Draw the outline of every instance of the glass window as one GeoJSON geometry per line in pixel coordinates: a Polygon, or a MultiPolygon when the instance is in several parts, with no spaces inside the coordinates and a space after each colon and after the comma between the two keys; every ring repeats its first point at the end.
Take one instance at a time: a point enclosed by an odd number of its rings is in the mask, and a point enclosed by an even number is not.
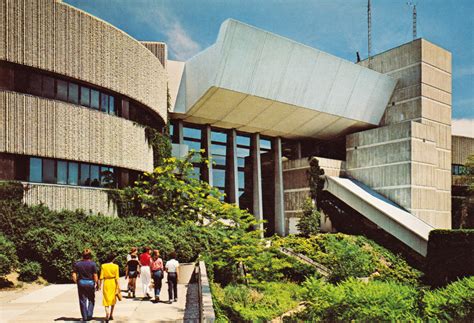
{"type": "Polygon", "coordinates": [[[239,171],[238,174],[238,188],[240,189],[244,189],[245,187],[245,173],[243,171],[239,171]]]}
{"type": "Polygon", "coordinates": [[[76,84],[69,82],[69,86],[68,101],[72,103],[77,104],[79,103],[79,86],[76,84]]]}
{"type": "Polygon", "coordinates": [[[95,90],[91,90],[91,108],[95,109],[99,109],[99,92],[95,90]]]}
{"type": "Polygon", "coordinates": [[[270,140],[266,139],[260,139],[260,148],[264,150],[270,150],[272,149],[272,145],[270,140]]]}
{"type": "Polygon", "coordinates": [[[201,143],[196,141],[186,140],[184,140],[183,143],[189,146],[189,150],[194,150],[198,153],[201,147],[201,143]]]}
{"type": "Polygon", "coordinates": [[[57,183],[60,184],[67,184],[67,164],[69,164],[65,161],[58,161],[57,164],[57,183]]]}
{"type": "Polygon", "coordinates": [[[99,187],[100,185],[99,167],[100,166],[92,165],[90,166],[91,182],[91,186],[95,187],[99,187]]]}
{"type": "Polygon", "coordinates": [[[47,159],[43,159],[42,167],[43,169],[43,182],[46,183],[56,183],[55,165],[55,161],[53,160],[47,159]]]}
{"type": "Polygon", "coordinates": [[[108,101],[109,96],[103,93],[100,94],[101,100],[101,111],[106,112],[108,112],[108,101]]]}
{"type": "Polygon", "coordinates": [[[29,77],[28,92],[34,95],[41,96],[42,94],[42,79],[41,75],[34,73],[33,73],[29,75],[29,77]]]}
{"type": "Polygon", "coordinates": [[[52,77],[44,76],[43,75],[42,90],[43,96],[44,96],[48,98],[54,98],[55,96],[55,81],[52,77]]]}
{"type": "Polygon", "coordinates": [[[115,182],[114,171],[112,167],[101,167],[100,174],[101,183],[101,187],[113,188],[115,186],[115,182]]]}
{"type": "Polygon", "coordinates": [[[193,172],[191,172],[190,176],[192,177],[190,178],[198,179],[199,181],[200,177],[200,167],[193,167],[193,172]]]}
{"type": "Polygon", "coordinates": [[[215,187],[224,188],[225,186],[225,170],[221,169],[215,169],[215,167],[212,171],[213,179],[213,184],[215,187]]]}
{"type": "Polygon", "coordinates": [[[114,97],[113,96],[109,96],[109,114],[117,115],[115,107],[114,97]]]}
{"type": "Polygon", "coordinates": [[[172,139],[174,135],[174,126],[173,124],[169,124],[169,134],[172,139]]]}
{"type": "Polygon", "coordinates": [[[73,162],[69,162],[68,165],[68,184],[73,185],[78,185],[78,163],[73,162]]]}
{"type": "Polygon", "coordinates": [[[91,182],[90,177],[90,165],[86,164],[81,164],[80,167],[80,180],[79,185],[84,186],[90,186],[91,182]]]}
{"type": "Polygon", "coordinates": [[[211,140],[215,142],[217,142],[226,143],[227,139],[227,134],[225,133],[213,131],[211,133],[211,140]]]}
{"type": "Polygon", "coordinates": [[[192,128],[188,127],[183,127],[183,136],[187,138],[201,139],[201,129],[192,128]]]}
{"type": "Polygon", "coordinates": [[[212,155],[212,162],[216,165],[220,165],[225,166],[226,164],[226,158],[225,156],[217,155],[212,155]]]}
{"type": "Polygon", "coordinates": [[[38,158],[30,158],[29,180],[29,181],[34,182],[42,182],[42,159],[38,158]]]}
{"type": "Polygon", "coordinates": [[[81,99],[80,104],[84,106],[89,107],[90,103],[90,89],[86,87],[81,86],[81,95],[80,93],[81,99]]]}
{"type": "Polygon", "coordinates": [[[251,137],[247,136],[238,135],[237,138],[237,145],[248,146],[250,146],[250,138],[251,137]]]}
{"type": "Polygon", "coordinates": [[[61,80],[57,80],[57,85],[56,98],[63,101],[68,101],[68,86],[67,82],[61,80]]]}

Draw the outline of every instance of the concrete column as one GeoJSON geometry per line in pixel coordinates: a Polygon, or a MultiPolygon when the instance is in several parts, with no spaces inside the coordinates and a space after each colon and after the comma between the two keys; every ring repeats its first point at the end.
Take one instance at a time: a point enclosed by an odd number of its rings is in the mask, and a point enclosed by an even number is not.
{"type": "Polygon", "coordinates": [[[281,236],[285,236],[285,226],[284,203],[283,173],[282,170],[282,151],[281,138],[277,137],[273,139],[274,178],[275,188],[275,232],[281,236]]]}
{"type": "Polygon", "coordinates": [[[302,148],[301,141],[297,141],[296,145],[297,159],[301,159],[302,157],[302,148]]]}
{"type": "Polygon", "coordinates": [[[229,200],[229,202],[234,204],[239,205],[238,192],[238,174],[237,151],[237,134],[235,129],[228,130],[227,147],[227,174],[228,180],[226,181],[228,185],[226,189],[229,200]]]}
{"type": "MultiPolygon", "coordinates": [[[[263,213],[262,190],[262,183],[261,164],[260,141],[260,133],[254,133],[251,138],[252,142],[251,143],[252,173],[253,195],[253,213],[257,221],[263,221],[263,213]]],[[[256,229],[262,230],[262,237],[263,235],[263,223],[260,223],[256,229]]]]}
{"type": "Polygon", "coordinates": [[[184,140],[184,133],[183,129],[184,127],[183,122],[182,120],[178,120],[177,128],[178,134],[178,142],[179,144],[183,144],[184,140]]]}
{"type": "Polygon", "coordinates": [[[206,125],[202,130],[202,146],[204,150],[205,148],[205,152],[203,157],[209,161],[209,163],[208,164],[203,166],[202,173],[203,180],[207,182],[212,186],[213,186],[212,166],[211,151],[211,127],[210,125],[206,125]]]}

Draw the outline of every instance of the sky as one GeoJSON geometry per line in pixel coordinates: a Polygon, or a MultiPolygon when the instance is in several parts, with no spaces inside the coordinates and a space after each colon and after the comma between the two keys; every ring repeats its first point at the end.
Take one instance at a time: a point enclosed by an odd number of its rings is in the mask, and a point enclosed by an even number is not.
{"type": "MultiPolygon", "coordinates": [[[[62,0],[108,22],[139,40],[164,41],[168,46],[170,59],[186,60],[214,43],[221,23],[229,17],[280,35],[351,61],[356,60],[356,51],[360,52],[362,58],[367,57],[367,0],[186,0],[62,0]]],[[[470,128],[474,126],[474,0],[412,0],[417,6],[417,36],[422,37],[452,52],[453,62],[453,119],[469,119],[462,122],[470,128]]],[[[379,53],[412,40],[412,8],[407,4],[408,0],[372,0],[372,54],[379,53]]]]}

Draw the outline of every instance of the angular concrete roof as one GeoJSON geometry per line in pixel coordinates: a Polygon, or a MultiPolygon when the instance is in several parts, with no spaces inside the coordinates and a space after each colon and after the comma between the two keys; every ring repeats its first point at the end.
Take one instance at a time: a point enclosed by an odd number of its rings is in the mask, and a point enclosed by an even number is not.
{"type": "Polygon", "coordinates": [[[304,137],[327,139],[378,125],[396,84],[395,80],[390,77],[288,39],[233,20],[227,20],[222,24],[216,43],[186,62],[175,105],[174,116],[195,123],[208,123],[217,127],[232,128],[248,132],[259,132],[266,135],[291,138],[304,137]]]}

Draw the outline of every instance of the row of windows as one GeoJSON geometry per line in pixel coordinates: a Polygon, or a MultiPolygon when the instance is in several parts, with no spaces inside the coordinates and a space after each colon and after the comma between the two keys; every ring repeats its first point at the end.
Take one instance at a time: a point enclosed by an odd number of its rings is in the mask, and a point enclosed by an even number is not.
{"type": "Polygon", "coordinates": [[[19,65],[0,61],[0,89],[4,89],[67,102],[131,120],[140,124],[157,128],[161,128],[163,124],[162,120],[150,113],[146,107],[134,101],[126,99],[111,93],[71,79],[19,65]]]}
{"type": "Polygon", "coordinates": [[[56,160],[43,158],[31,157],[29,160],[29,172],[28,181],[32,182],[69,185],[98,187],[111,188],[115,188],[117,184],[114,167],[101,166],[87,163],[56,160]]]}

